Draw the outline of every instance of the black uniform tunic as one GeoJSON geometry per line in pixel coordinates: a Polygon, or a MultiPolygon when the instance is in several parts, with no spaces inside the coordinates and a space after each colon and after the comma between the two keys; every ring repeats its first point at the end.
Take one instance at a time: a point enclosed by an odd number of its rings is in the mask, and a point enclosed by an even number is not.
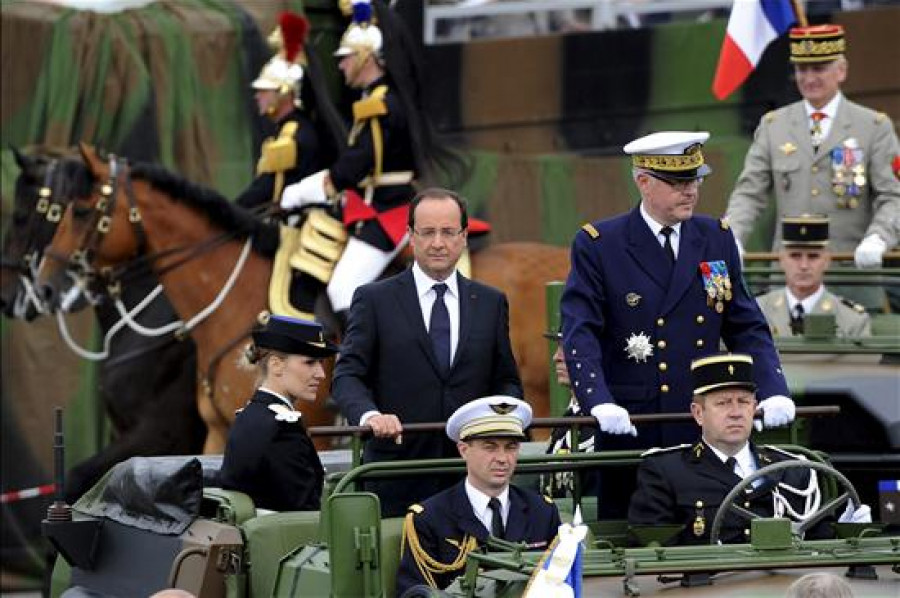
{"type": "Polygon", "coordinates": [[[257,390],[247,406],[239,412],[229,433],[222,467],[219,473],[219,483],[223,488],[237,490],[248,494],[258,508],[282,511],[319,509],[324,475],[323,468],[314,446],[298,413],[278,397],[264,390],[257,390]]]}

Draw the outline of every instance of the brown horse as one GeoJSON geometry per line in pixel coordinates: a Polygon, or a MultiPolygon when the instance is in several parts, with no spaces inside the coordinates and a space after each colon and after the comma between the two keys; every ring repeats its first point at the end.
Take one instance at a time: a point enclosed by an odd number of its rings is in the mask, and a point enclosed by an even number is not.
{"type": "MultiPolygon", "coordinates": [[[[73,198],[50,246],[40,274],[41,283],[50,279],[62,264],[104,279],[106,283],[126,283],[131,265],[149,263],[162,282],[171,301],[183,321],[200,320],[189,330],[197,345],[199,390],[198,408],[209,430],[204,452],[221,452],[234,411],[249,397],[253,381],[250,371],[238,366],[250,330],[265,307],[274,251],[278,241],[278,230],[253,218],[211,190],[203,189],[155,166],[121,167],[113,178],[110,165],[102,161],[92,149],[83,148],[84,163],[101,189],[87,197],[73,198]]],[[[478,278],[507,292],[511,307],[511,336],[528,397],[539,415],[547,414],[547,348],[541,336],[546,324],[544,283],[564,277],[568,266],[564,249],[524,243],[493,246],[473,256],[473,270],[478,278]]],[[[324,425],[333,418],[319,403],[303,410],[308,425],[324,425]]]]}

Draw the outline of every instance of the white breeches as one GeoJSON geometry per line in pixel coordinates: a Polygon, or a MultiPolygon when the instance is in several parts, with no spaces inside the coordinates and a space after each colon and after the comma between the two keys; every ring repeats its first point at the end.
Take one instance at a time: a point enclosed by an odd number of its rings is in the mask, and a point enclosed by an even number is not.
{"type": "Polygon", "coordinates": [[[385,252],[354,237],[350,237],[348,243],[335,267],[332,277],[327,287],[327,291],[333,311],[337,312],[349,309],[351,305],[354,292],[359,286],[375,281],[378,277],[408,242],[408,235],[391,252],[385,252]]]}

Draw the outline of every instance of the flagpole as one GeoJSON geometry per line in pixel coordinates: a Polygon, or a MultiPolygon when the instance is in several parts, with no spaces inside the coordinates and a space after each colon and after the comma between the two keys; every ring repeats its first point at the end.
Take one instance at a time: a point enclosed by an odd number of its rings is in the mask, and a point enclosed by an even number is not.
{"type": "Polygon", "coordinates": [[[797,19],[799,26],[803,27],[807,27],[808,23],[806,15],[804,9],[802,5],[801,0],[791,0],[792,7],[795,15],[797,19]]]}

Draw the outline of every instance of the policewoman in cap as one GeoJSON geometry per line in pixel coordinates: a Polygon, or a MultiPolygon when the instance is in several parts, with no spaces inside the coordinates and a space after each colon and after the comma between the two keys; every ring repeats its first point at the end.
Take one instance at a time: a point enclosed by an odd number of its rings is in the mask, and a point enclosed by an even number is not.
{"type": "Polygon", "coordinates": [[[829,217],[822,215],[805,214],[800,216],[784,217],[781,224],[783,246],[779,254],[779,261],[785,276],[786,287],[775,289],[757,298],[758,303],[771,327],[773,336],[803,335],[806,316],[823,314],[835,316],[836,332],[837,337],[857,337],[870,335],[870,319],[862,305],[836,295],[824,286],[824,275],[831,262],[831,253],[829,249],[829,217]]]}
{"type": "Polygon", "coordinates": [[[253,341],[246,356],[258,371],[258,387],[250,401],[238,413],[229,433],[222,467],[219,473],[219,483],[223,488],[241,491],[249,495],[257,508],[279,511],[286,510],[319,510],[324,472],[315,448],[306,430],[299,407],[305,401],[315,401],[319,387],[325,377],[323,362],[337,351],[336,347],[324,339],[322,327],[318,323],[272,314],[265,324],[251,334],[253,341]]]}
{"type": "Polygon", "coordinates": [[[532,419],[532,409],[523,401],[509,396],[494,396],[477,399],[464,405],[453,413],[446,426],[447,435],[455,443],[466,464],[467,476],[465,480],[410,508],[404,526],[398,582],[398,596],[417,584],[442,589],[463,572],[468,553],[482,546],[489,536],[526,543],[529,549],[544,550],[556,536],[560,521],[557,509],[551,500],[536,493],[510,484],[517,462],[521,442],[532,419]]]}
{"type": "MultiPolygon", "coordinates": [[[[701,440],[665,449],[653,449],[645,453],[638,471],[637,488],[630,503],[628,518],[631,525],[684,524],[684,529],[672,540],[673,544],[708,544],[710,529],[716,513],[723,500],[736,484],[762,467],[781,461],[799,459],[796,455],[771,446],[758,446],[749,440],[757,407],[753,357],[745,354],[717,354],[692,361],[690,369],[694,387],[691,412],[700,430],[701,440]]],[[[797,468],[780,471],[761,479],[741,496],[738,505],[762,517],[788,517],[796,520],[815,511],[820,503],[816,478],[808,469],[797,468]]],[[[719,539],[727,543],[749,542],[749,521],[732,513],[725,518],[719,539]]],[[[848,504],[840,520],[860,522],[870,518],[869,507],[864,505],[857,508],[848,504]]],[[[807,532],[808,539],[829,537],[830,532],[824,521],[807,532]]]]}
{"type": "MultiPolygon", "coordinates": [[[[740,175],[730,198],[726,214],[739,242],[746,243],[767,205],[774,199],[777,214],[819,213],[830,217],[832,251],[853,251],[856,265],[861,268],[879,266],[886,250],[898,242],[897,218],[900,213],[900,182],[891,171],[891,160],[897,152],[898,140],[890,118],[851,101],[842,94],[841,87],[847,76],[846,41],[843,26],[826,24],[792,28],[790,32],[790,59],[793,64],[797,87],[804,99],[766,114],[760,121],[740,175]]],[[[781,246],[781,231],[776,228],[773,249],[781,246]]]]}
{"type": "MultiPolygon", "coordinates": [[[[767,323],[742,281],[741,260],[727,222],[695,214],[702,182],[710,172],[701,147],[710,135],[705,132],[654,132],[627,144],[623,150],[631,157],[633,178],[641,197],[641,204],[626,214],[584,225],[573,239],[571,268],[561,301],[564,351],[574,393],[583,409],[596,417],[601,431],[596,450],[649,448],[689,441],[696,433],[689,424],[661,424],[634,429],[629,416],[635,413],[688,412],[691,400],[690,364],[693,359],[717,352],[722,341],[732,350],[750,353],[756,362],[755,381],[764,400],[766,426],[784,425],[793,420],[794,409],[767,323]]],[[[599,494],[600,515],[623,518],[635,483],[632,470],[602,472],[599,494]]]]}

